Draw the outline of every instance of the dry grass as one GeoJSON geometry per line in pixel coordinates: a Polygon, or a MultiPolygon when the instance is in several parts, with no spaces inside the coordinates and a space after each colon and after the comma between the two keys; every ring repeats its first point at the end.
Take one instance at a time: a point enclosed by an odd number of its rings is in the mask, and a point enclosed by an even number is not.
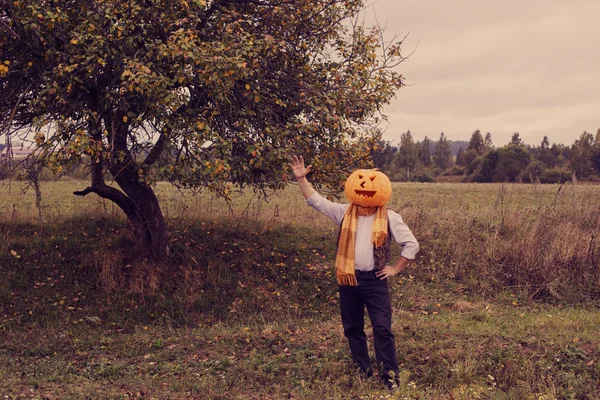
{"type": "Polygon", "coordinates": [[[153,266],[136,259],[130,230],[119,211],[96,197],[76,197],[70,193],[86,185],[81,181],[43,183],[42,222],[37,215],[34,192],[22,194],[14,184],[10,195],[0,192],[0,395],[8,398],[267,399],[295,398],[300,399],[600,399],[599,313],[596,308],[598,248],[595,243],[600,205],[599,186],[570,185],[560,186],[451,184],[396,184],[390,206],[402,214],[423,247],[414,269],[392,281],[393,324],[401,366],[401,389],[391,394],[374,380],[362,380],[351,367],[340,324],[332,265],[336,226],[305,206],[296,186],[274,195],[266,203],[248,191],[237,196],[230,205],[207,194],[190,196],[159,183],[157,190],[168,219],[172,254],[167,265],[153,266]]]}
{"type": "MultiPolygon", "coordinates": [[[[482,293],[495,293],[499,287],[511,287],[531,297],[544,297],[580,301],[585,297],[600,297],[600,247],[597,242],[600,231],[600,186],[576,184],[556,185],[480,184],[440,184],[396,183],[388,206],[402,214],[421,244],[418,268],[434,280],[454,280],[482,293]]],[[[159,183],[156,188],[165,216],[174,221],[218,220],[224,217],[239,221],[252,221],[258,231],[288,224],[304,229],[333,232],[337,229],[326,218],[307,208],[296,187],[290,187],[265,199],[249,190],[233,194],[230,204],[207,193],[194,194],[184,191],[178,191],[166,183],[159,183]]],[[[42,215],[46,222],[60,221],[65,218],[95,216],[122,217],[121,212],[112,204],[92,195],[84,198],[71,195],[72,191],[84,187],[85,181],[44,182],[42,215]]],[[[0,220],[36,221],[38,217],[33,190],[23,194],[14,182],[10,196],[0,196],[0,220]]]]}

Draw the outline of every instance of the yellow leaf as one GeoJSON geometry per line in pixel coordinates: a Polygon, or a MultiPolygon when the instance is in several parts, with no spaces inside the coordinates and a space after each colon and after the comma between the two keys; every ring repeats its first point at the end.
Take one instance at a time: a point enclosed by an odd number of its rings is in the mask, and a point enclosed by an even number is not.
{"type": "Polygon", "coordinates": [[[246,84],[245,86],[246,90],[250,90],[250,88],[251,88],[249,84],[246,84]]]}
{"type": "Polygon", "coordinates": [[[13,256],[18,259],[19,258],[22,256],[18,255],[16,251],[14,250],[12,250],[10,251],[13,256]]]}
{"type": "Polygon", "coordinates": [[[70,44],[76,45],[78,44],[78,40],[74,38],[70,41],[70,44]]]}
{"type": "Polygon", "coordinates": [[[128,117],[127,116],[123,116],[123,122],[127,123],[126,122],[128,121],[128,117]]]}

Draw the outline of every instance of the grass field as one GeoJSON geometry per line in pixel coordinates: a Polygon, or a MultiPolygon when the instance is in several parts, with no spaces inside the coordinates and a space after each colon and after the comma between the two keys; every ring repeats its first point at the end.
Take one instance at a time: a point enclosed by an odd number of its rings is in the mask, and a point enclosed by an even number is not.
{"type": "Polygon", "coordinates": [[[159,183],[157,189],[169,226],[172,255],[165,265],[149,265],[136,256],[129,226],[117,209],[95,197],[75,197],[71,193],[85,186],[85,181],[43,182],[41,222],[32,191],[22,194],[18,183],[0,185],[0,398],[75,399],[239,399],[600,399],[600,373],[599,250],[595,240],[600,229],[600,187],[591,185],[395,184],[390,207],[401,213],[421,243],[420,257],[406,273],[391,280],[395,332],[401,368],[401,389],[391,393],[373,379],[362,379],[350,366],[347,345],[341,331],[332,263],[337,227],[305,205],[296,186],[270,196],[266,202],[249,191],[236,195],[230,205],[203,192],[195,197],[159,183]]]}

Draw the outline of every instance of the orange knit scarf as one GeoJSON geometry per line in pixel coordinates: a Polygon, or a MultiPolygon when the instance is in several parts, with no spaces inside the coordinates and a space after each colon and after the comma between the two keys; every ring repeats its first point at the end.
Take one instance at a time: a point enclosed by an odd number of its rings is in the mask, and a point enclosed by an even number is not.
{"type": "Polygon", "coordinates": [[[358,216],[368,216],[376,213],[372,229],[372,241],[375,247],[380,247],[385,242],[388,232],[387,210],[386,206],[374,207],[363,207],[353,204],[349,208],[343,220],[339,239],[336,260],[336,273],[338,284],[352,286],[357,286],[358,284],[355,273],[355,247],[357,224],[358,216]]]}

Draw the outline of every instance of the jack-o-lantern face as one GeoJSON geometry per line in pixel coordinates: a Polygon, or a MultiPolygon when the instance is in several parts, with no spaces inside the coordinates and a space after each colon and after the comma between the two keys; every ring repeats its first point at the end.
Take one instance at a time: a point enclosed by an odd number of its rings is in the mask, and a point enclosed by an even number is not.
{"type": "Polygon", "coordinates": [[[345,195],[351,203],[357,204],[363,207],[372,207],[385,205],[389,200],[391,196],[391,182],[385,174],[377,170],[368,169],[361,169],[353,172],[347,179],[345,185],[345,195]]]}

